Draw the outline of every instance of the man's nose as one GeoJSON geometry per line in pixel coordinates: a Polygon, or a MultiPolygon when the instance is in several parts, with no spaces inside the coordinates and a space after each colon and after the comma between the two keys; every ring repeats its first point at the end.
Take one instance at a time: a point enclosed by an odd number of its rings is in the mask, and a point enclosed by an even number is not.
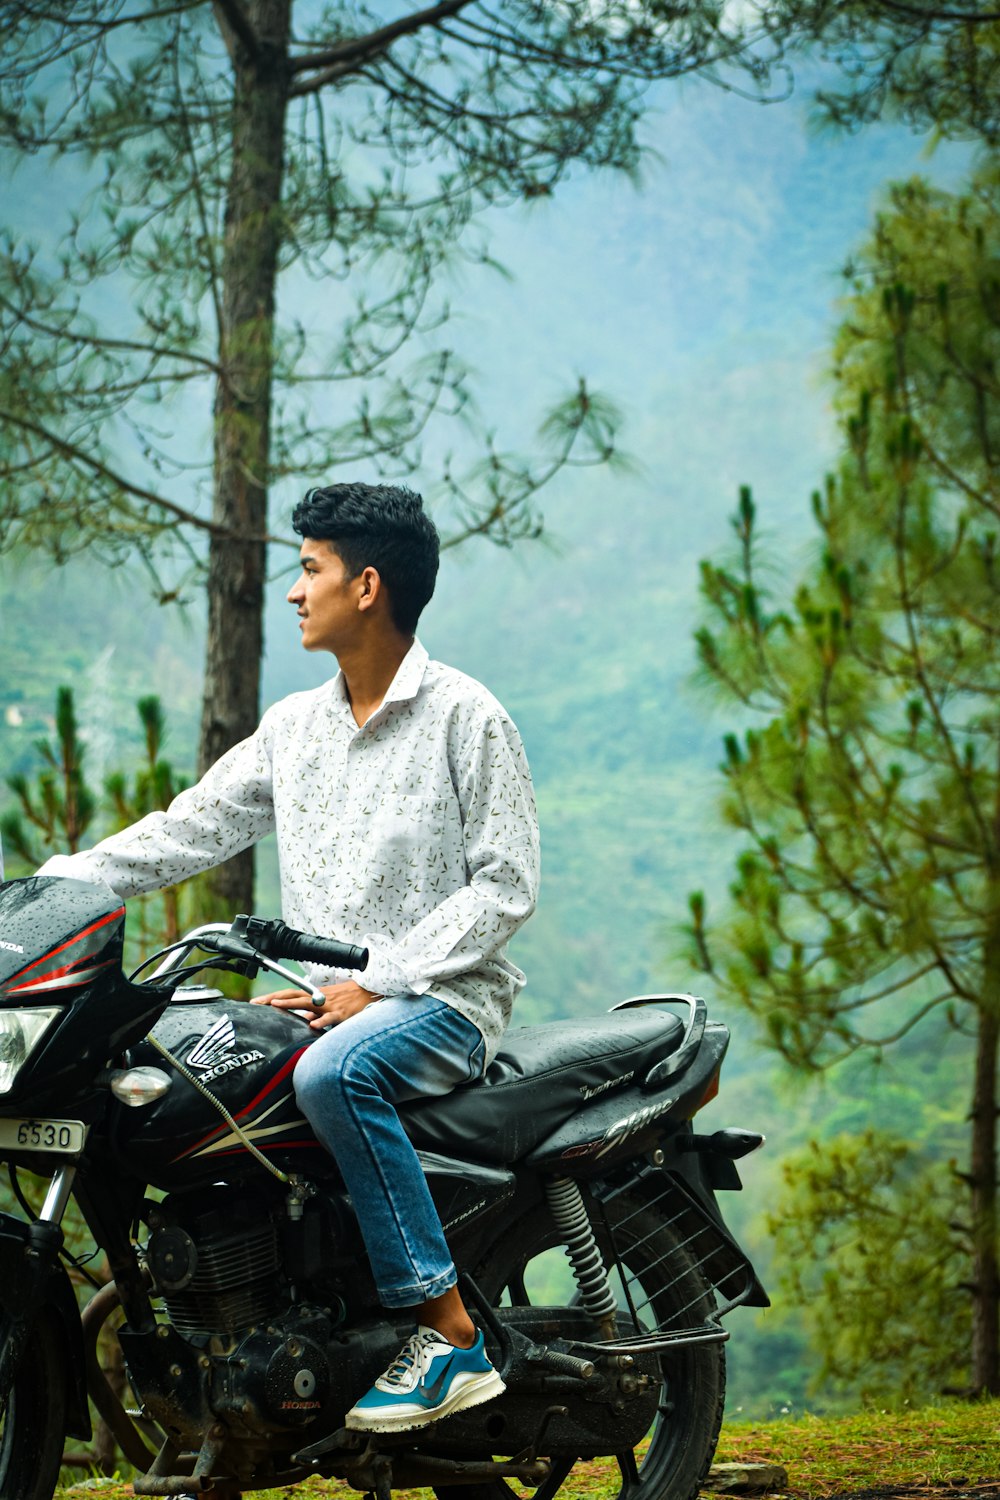
{"type": "Polygon", "coordinates": [[[286,597],[287,602],[297,604],[303,598],[302,581],[300,577],[291,587],[286,597]]]}

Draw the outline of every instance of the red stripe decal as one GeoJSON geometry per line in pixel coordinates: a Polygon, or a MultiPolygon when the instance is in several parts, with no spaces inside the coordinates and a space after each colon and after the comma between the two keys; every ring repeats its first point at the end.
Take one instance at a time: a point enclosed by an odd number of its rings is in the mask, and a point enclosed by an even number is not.
{"type": "MultiPolygon", "coordinates": [[[[52,985],[53,981],[65,977],[73,977],[72,971],[76,965],[68,965],[61,969],[15,986],[8,983],[0,985],[0,990],[12,994],[40,991],[52,985]]],[[[82,984],[89,982],[90,977],[97,971],[114,965],[115,960],[107,960],[100,964],[94,965],[81,975],[78,982],[82,984]]],[[[71,989],[75,985],[61,985],[60,989],[71,989]]],[[[92,962],[88,957],[87,962],[92,962]]]]}
{"type": "MultiPolygon", "coordinates": [[[[71,946],[124,914],[125,908],[122,906],[89,926],[43,956],[12,976],[7,982],[9,984],[49,961],[71,946]]],[[[82,959],[70,960],[70,962],[54,974],[46,977],[57,977],[66,972],[82,959]]]]}
{"type": "Polygon", "coordinates": [[[294,1053],[261,1091],[250,1102],[245,1108],[237,1113],[234,1118],[241,1119],[257,1106],[292,1071],[295,1065],[307,1048],[303,1046],[294,1053]]]}

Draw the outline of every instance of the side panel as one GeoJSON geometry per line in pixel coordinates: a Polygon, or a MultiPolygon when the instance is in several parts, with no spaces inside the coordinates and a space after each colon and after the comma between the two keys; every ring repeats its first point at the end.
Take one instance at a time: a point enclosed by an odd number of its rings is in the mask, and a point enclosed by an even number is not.
{"type": "Polygon", "coordinates": [[[509,1203],[518,1186],[513,1171],[471,1163],[419,1150],[417,1154],[423,1169],[448,1242],[464,1246],[471,1236],[476,1237],[484,1223],[492,1219],[497,1210],[509,1203]]]}

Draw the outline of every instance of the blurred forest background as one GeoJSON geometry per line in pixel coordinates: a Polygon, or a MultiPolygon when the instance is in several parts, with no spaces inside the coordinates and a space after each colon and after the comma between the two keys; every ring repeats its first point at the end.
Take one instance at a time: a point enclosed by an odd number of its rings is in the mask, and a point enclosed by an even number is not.
{"type": "MultiPolygon", "coordinates": [[[[854,109],[817,99],[842,84],[845,57],[858,80],[875,55],[850,46],[877,7],[815,7],[847,32],[795,57],[795,76],[776,68],[762,92],[698,76],[644,80],[632,179],[608,169],[568,171],[556,190],[483,207],[481,254],[435,268],[435,293],[447,297],[449,346],[470,372],[469,409],[497,451],[535,443],[536,415],[580,388],[604,398],[621,462],[562,470],[532,498],[529,522],[510,534],[472,535],[447,552],[421,637],[432,653],[484,680],[513,714],[527,746],[539,797],[545,888],[537,914],[515,944],[529,979],[517,1020],[598,1013],[631,993],[694,989],[733,1028],[714,1125],[744,1125],[767,1133],[766,1150],[740,1165],[746,1190],[723,1209],[751,1252],[776,1305],[765,1314],[734,1315],[728,1410],[760,1415],[982,1388],[970,1355],[970,1265],[978,1264],[996,1323],[995,1200],[992,1274],[969,1217],[970,1091],[976,1026],[999,1011],[996,330],[1000,327],[1000,207],[993,172],[995,19],[976,32],[982,74],[964,114],[951,95],[927,86],[893,100],[890,88],[854,109]],[[863,856],[824,851],[843,912],[818,897],[790,928],[761,935],[780,903],[746,862],[748,846],[776,850],[777,866],[809,842],[810,820],[798,788],[781,799],[788,755],[762,765],[754,725],[801,724],[814,687],[822,701],[863,590],[853,582],[878,547],[902,488],[920,494],[918,525],[901,554],[940,579],[973,545],[977,561],[926,605],[935,623],[963,620],[980,642],[964,678],[951,657],[948,725],[975,765],[955,777],[986,811],[980,854],[908,865],[910,884],[893,898],[904,911],[922,886],[953,893],[969,920],[941,917],[959,948],[954,988],[942,995],[933,964],[919,961],[941,927],[928,915],[919,934],[890,921],[861,930],[863,856]],[[765,635],[768,652],[803,637],[785,696],[766,703],[754,693],[765,635]],[[821,997],[801,981],[801,941],[832,920],[821,997]],[[832,994],[868,1002],[886,990],[889,1017],[862,1040],[854,1018],[837,1013],[832,994]],[[903,352],[916,324],[910,294],[931,313],[914,335],[912,361],[925,382],[911,406],[902,395],[903,352]],[[755,762],[772,805],[749,815],[740,767],[755,762]],[[844,541],[833,522],[838,497],[876,529],[844,541]],[[827,665],[826,687],[805,684],[811,650],[827,665]],[[732,653],[736,692],[706,640],[732,653]]],[[[8,876],[29,870],[32,848],[17,856],[21,831],[42,855],[67,846],[54,802],[51,842],[24,812],[38,809],[39,743],[75,742],[95,801],[84,844],[194,778],[207,617],[197,539],[181,566],[123,532],[110,566],[77,547],[73,507],[59,511],[59,452],[48,455],[49,530],[24,525],[23,488],[32,478],[8,431],[0,520],[0,769],[6,782],[8,876]]],[[[30,244],[52,271],[82,178],[98,220],[103,188],[99,164],[39,156],[19,162],[9,128],[4,209],[9,350],[33,339],[9,266],[30,244]]],[[[420,487],[448,533],[475,531],[453,478],[455,449],[469,461],[462,494],[490,497],[488,470],[476,469],[471,421],[457,435],[428,426],[415,472],[404,446],[387,466],[420,487]]],[[[261,704],[319,682],[331,663],[304,656],[285,599],[292,553],[269,548],[261,704]]],[[[887,762],[913,778],[921,817],[961,834],[962,814],[933,780],[944,750],[903,766],[926,730],[911,684],[891,667],[879,708],[899,707],[899,731],[886,731],[887,762]]],[[[187,387],[172,404],[158,389],[155,430],[181,457],[211,445],[211,391],[187,387]]],[[[343,296],[340,281],[291,281],[280,307],[285,317],[321,334],[328,303],[343,296]]],[[[374,478],[374,456],[345,463],[350,446],[312,449],[311,479],[374,478]]],[[[88,306],[93,325],[125,336],[130,325],[121,283],[108,276],[88,306]]],[[[302,476],[277,474],[270,488],[270,531],[284,535],[302,476]]],[[[255,909],[270,914],[279,906],[275,863],[266,845],[258,855],[255,909]]],[[[856,678],[871,670],[872,637],[854,662],[853,709],[870,724],[856,678]]],[[[867,602],[900,625],[909,607],[884,595],[867,602]]],[[[861,819],[858,803],[825,810],[843,830],[861,819]]],[[[181,899],[181,923],[195,920],[196,894],[181,899]]]]}

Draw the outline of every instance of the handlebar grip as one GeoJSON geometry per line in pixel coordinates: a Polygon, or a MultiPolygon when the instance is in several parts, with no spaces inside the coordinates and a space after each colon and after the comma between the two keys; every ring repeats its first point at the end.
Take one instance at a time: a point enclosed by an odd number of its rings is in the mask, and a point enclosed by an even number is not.
{"type": "Polygon", "coordinates": [[[327,967],[360,970],[366,967],[369,955],[368,949],[330,938],[324,938],[292,929],[281,920],[266,920],[241,914],[233,923],[230,933],[275,960],[284,958],[321,964],[327,967]]]}
{"type": "Polygon", "coordinates": [[[369,955],[367,948],[302,933],[287,927],[281,935],[279,951],[274,955],[304,962],[313,962],[335,968],[361,970],[366,967],[369,955]]]}

